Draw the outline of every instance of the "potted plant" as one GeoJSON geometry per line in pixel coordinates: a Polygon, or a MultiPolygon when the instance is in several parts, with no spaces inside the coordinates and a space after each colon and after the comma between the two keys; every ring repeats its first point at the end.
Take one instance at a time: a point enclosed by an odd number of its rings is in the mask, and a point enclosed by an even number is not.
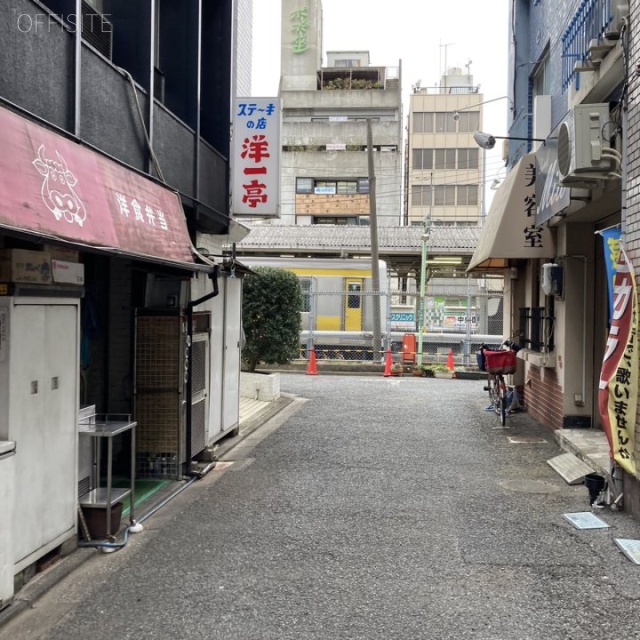
{"type": "Polygon", "coordinates": [[[433,369],[428,365],[422,364],[424,365],[415,365],[412,371],[412,375],[418,377],[433,377],[434,375],[433,369]]]}
{"type": "Polygon", "coordinates": [[[432,369],[434,373],[434,377],[439,378],[453,378],[453,372],[445,364],[437,363],[432,365],[432,369]]]}

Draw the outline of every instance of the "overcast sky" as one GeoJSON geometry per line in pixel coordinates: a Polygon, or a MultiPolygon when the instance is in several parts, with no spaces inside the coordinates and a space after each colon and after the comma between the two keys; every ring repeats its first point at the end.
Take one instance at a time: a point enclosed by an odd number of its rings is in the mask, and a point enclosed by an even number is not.
{"type": "MultiPolygon", "coordinates": [[[[323,64],[326,64],[326,50],[369,50],[372,66],[402,66],[403,106],[404,118],[408,112],[408,98],[413,84],[420,79],[422,87],[437,86],[444,68],[457,67],[464,69],[468,63],[475,84],[479,85],[485,101],[507,95],[508,8],[509,0],[398,0],[378,4],[371,0],[323,0],[323,64]]],[[[280,68],[281,3],[277,0],[254,0],[253,11],[254,26],[252,92],[254,96],[277,96],[280,68]]],[[[506,135],[508,100],[498,100],[484,107],[484,129],[495,135],[506,135]]],[[[499,151],[487,156],[487,181],[491,182],[494,174],[504,175],[499,151]]]]}

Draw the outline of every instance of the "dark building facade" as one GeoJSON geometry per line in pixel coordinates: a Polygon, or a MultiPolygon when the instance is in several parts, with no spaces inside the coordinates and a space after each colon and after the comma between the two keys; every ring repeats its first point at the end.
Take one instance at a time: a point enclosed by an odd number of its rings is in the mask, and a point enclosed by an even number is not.
{"type": "Polygon", "coordinates": [[[0,609],[12,598],[14,577],[26,573],[46,555],[74,545],[82,531],[77,515],[86,508],[107,508],[93,497],[108,477],[104,461],[98,465],[87,435],[93,429],[78,416],[122,415],[136,426],[136,438],[116,443],[109,478],[128,477],[133,459],[136,478],[178,481],[188,477],[215,440],[237,429],[241,292],[241,281],[225,263],[197,247],[216,247],[234,224],[229,215],[229,138],[238,11],[233,0],[17,0],[0,6],[0,363],[0,446],[5,491],[0,494],[0,509],[11,524],[0,537],[0,609]]]}
{"type": "Polygon", "coordinates": [[[135,169],[155,175],[154,154],[166,182],[180,192],[191,229],[225,234],[228,223],[228,193],[229,117],[231,93],[232,32],[232,0],[188,1],[177,3],[166,0],[101,1],[101,14],[89,2],[72,0],[16,1],[4,9],[0,29],[0,59],[4,60],[0,86],[0,98],[30,115],[61,129],[135,169]],[[79,5],[82,17],[76,16],[79,5]]]}

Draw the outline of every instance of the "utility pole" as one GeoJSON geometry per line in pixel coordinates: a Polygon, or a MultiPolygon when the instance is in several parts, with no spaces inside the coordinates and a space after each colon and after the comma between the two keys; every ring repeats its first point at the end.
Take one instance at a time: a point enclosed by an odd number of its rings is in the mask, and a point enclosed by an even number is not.
{"type": "Polygon", "coordinates": [[[381,347],[381,325],[380,302],[380,284],[378,238],[377,223],[376,192],[376,180],[374,170],[374,163],[371,118],[367,118],[367,142],[368,164],[370,236],[372,271],[372,312],[373,324],[372,353],[373,363],[382,360],[381,347]]]}
{"type": "Polygon", "coordinates": [[[428,256],[427,243],[430,237],[430,232],[432,209],[434,201],[433,178],[433,173],[431,173],[430,184],[430,200],[429,213],[424,219],[423,224],[421,265],[420,284],[419,317],[417,356],[417,365],[422,367],[423,361],[423,332],[425,328],[425,308],[426,272],[427,254],[428,256]]]}

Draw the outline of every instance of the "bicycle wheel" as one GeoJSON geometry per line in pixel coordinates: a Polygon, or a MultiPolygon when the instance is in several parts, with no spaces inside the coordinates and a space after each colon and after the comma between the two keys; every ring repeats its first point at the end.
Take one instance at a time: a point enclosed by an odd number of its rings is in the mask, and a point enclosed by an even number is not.
{"type": "Polygon", "coordinates": [[[507,390],[506,385],[502,376],[498,376],[498,383],[496,391],[497,393],[497,407],[502,427],[506,426],[507,406],[507,390]]]}

